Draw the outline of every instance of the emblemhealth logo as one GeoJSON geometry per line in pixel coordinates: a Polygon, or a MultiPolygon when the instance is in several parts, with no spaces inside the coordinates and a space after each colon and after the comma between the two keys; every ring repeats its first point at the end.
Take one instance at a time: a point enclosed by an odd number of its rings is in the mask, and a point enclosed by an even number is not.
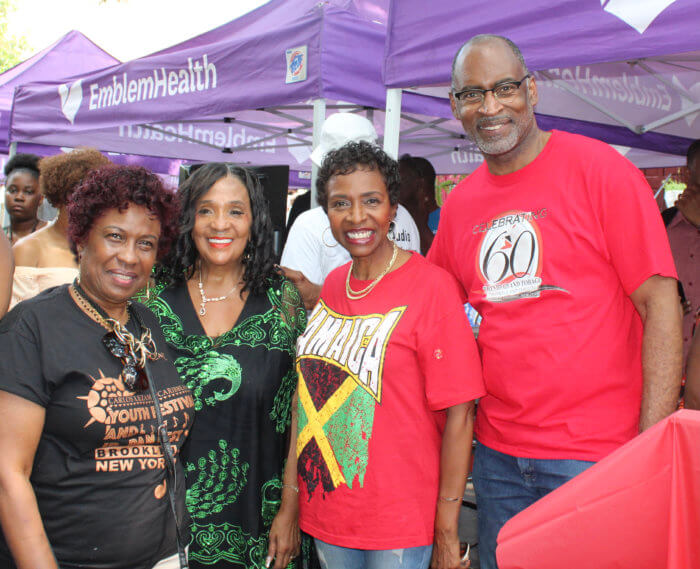
{"type": "Polygon", "coordinates": [[[647,0],[643,1],[637,0],[601,0],[601,5],[605,11],[614,15],[632,27],[642,35],[654,19],[677,0],[647,0]]]}
{"type": "Polygon", "coordinates": [[[537,298],[542,290],[565,290],[559,287],[548,285],[542,285],[542,238],[536,220],[547,216],[547,210],[542,208],[533,212],[509,211],[498,215],[485,223],[478,224],[472,228],[474,234],[483,233],[477,260],[477,273],[484,284],[482,289],[486,299],[492,302],[506,302],[523,298],[537,298]]]}
{"type": "Polygon", "coordinates": [[[112,76],[102,83],[95,82],[89,85],[89,111],[109,107],[114,107],[119,105],[206,91],[217,87],[217,72],[216,65],[208,60],[208,55],[204,53],[201,59],[188,58],[187,63],[178,67],[167,69],[163,67],[152,69],[136,76],[131,76],[126,72],[112,76]]]}
{"type": "Polygon", "coordinates": [[[82,81],[80,79],[71,84],[63,84],[58,87],[58,91],[60,98],[61,106],[61,110],[64,116],[68,119],[71,124],[74,124],[75,117],[80,107],[83,98],[82,89],[82,81]]]}
{"type": "MultiPolygon", "coordinates": [[[[87,110],[91,111],[128,104],[181,95],[198,93],[217,88],[218,79],[216,65],[208,60],[208,55],[204,53],[200,59],[187,58],[187,63],[178,67],[168,68],[163,67],[144,70],[136,75],[131,75],[126,71],[106,77],[87,85],[88,93],[87,97],[88,101],[87,110]]],[[[82,79],[70,84],[63,84],[58,87],[62,113],[73,124],[83,99],[82,79]]]]}

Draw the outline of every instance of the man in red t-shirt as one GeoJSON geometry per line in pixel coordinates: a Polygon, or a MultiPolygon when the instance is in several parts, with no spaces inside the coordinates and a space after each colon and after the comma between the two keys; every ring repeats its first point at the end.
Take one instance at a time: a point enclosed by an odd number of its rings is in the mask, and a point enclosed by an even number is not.
{"type": "Polygon", "coordinates": [[[440,226],[427,259],[449,270],[461,284],[464,297],[483,317],[479,338],[487,395],[480,400],[475,431],[478,440],[474,470],[479,518],[481,568],[496,568],[496,538],[501,526],[511,517],[673,411],[679,392],[681,360],[681,330],[675,270],[663,224],[650,190],[640,172],[612,148],[599,141],[559,131],[545,132],[537,127],[533,107],[538,101],[536,81],[529,73],[518,47],[498,36],[477,36],[460,48],[453,65],[451,100],[453,112],[485,156],[485,163],[454,190],[442,210],[440,226]]]}

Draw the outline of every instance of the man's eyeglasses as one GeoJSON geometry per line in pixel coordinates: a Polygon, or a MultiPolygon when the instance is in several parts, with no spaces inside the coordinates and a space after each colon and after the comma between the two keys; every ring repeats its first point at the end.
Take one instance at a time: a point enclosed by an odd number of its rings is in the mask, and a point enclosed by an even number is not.
{"type": "Polygon", "coordinates": [[[453,92],[453,97],[462,103],[472,105],[482,104],[488,92],[492,92],[495,98],[501,102],[508,102],[513,100],[517,95],[521,84],[532,76],[528,74],[519,81],[513,81],[503,82],[491,89],[468,88],[457,92],[453,92]]]}

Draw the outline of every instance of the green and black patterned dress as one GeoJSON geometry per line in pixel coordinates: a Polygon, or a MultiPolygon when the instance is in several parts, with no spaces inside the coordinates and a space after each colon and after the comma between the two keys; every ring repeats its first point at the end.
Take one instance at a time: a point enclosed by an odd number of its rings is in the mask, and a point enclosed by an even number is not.
{"type": "MultiPolygon", "coordinates": [[[[291,400],[296,386],[294,363],[296,338],[304,331],[306,316],[301,299],[295,287],[286,280],[281,280],[269,286],[265,294],[258,296],[249,295],[237,322],[231,330],[216,338],[209,338],[203,330],[185,284],[169,288],[157,287],[146,303],[158,317],[174,363],[183,381],[192,390],[195,400],[195,423],[182,451],[186,477],[186,502],[192,521],[192,539],[189,550],[190,567],[262,568],[267,554],[269,527],[280,506],[282,473],[287,450],[291,400]]],[[[216,304],[209,304],[207,310],[217,310],[216,304]]]]}

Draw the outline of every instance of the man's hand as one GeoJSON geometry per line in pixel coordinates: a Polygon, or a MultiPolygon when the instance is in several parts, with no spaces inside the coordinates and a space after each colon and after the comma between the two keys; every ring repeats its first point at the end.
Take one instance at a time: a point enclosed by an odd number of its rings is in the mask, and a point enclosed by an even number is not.
{"type": "Polygon", "coordinates": [[[291,281],[292,281],[299,291],[306,309],[310,310],[314,308],[320,297],[321,290],[322,286],[315,284],[308,280],[302,272],[285,267],[280,267],[281,272],[291,281]]]}

